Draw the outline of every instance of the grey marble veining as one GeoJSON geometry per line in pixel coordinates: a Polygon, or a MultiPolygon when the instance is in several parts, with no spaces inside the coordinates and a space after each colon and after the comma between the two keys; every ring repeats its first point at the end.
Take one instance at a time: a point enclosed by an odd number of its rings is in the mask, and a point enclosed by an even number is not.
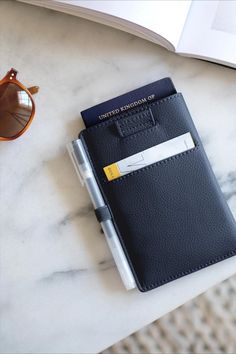
{"type": "Polygon", "coordinates": [[[36,7],[9,1],[0,1],[0,69],[2,77],[12,66],[19,71],[18,79],[28,86],[35,84],[40,85],[40,92],[35,98],[37,111],[35,119],[29,131],[17,141],[0,143],[0,226],[0,353],[90,353],[99,351],[166,313],[220,281],[234,273],[236,264],[235,257],[144,294],[134,291],[126,292],[122,284],[85,190],[81,187],[66,151],[66,144],[73,139],[83,127],[80,111],[92,105],[163,77],[171,76],[178,90],[182,91],[202,139],[215,173],[232,211],[236,215],[236,71],[218,65],[178,56],[150,43],[125,33],[71,16],[36,7]]]}

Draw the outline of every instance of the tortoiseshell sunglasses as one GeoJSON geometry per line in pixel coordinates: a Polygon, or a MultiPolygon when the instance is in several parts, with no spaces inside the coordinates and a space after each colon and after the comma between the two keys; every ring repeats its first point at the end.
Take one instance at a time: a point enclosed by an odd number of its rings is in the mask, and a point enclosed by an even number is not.
{"type": "Polygon", "coordinates": [[[0,82],[0,141],[6,141],[15,139],[22,135],[29,127],[33,119],[35,112],[35,106],[32,95],[38,92],[39,88],[36,86],[28,88],[28,89],[23,85],[16,79],[17,74],[16,70],[12,68],[0,82]]]}

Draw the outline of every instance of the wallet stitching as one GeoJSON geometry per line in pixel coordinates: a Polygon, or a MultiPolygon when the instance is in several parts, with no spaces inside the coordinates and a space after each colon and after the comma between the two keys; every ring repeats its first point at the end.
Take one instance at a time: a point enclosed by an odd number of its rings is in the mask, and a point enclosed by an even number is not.
{"type": "MultiPolygon", "coordinates": [[[[152,126],[152,122],[148,121],[147,122],[143,122],[139,123],[134,126],[128,126],[124,124],[122,125],[123,124],[119,124],[120,128],[123,129],[127,129],[127,130],[131,129],[135,129],[140,126],[147,125],[147,124],[152,126]]],[[[117,123],[119,123],[118,121],[117,123]]]]}
{"type": "MultiPolygon", "coordinates": [[[[162,127],[158,121],[157,121],[155,125],[156,126],[151,126],[146,128],[148,129],[144,131],[136,131],[138,132],[130,136],[123,136],[123,139],[127,140],[125,141],[130,140],[136,138],[137,136],[144,135],[150,135],[148,134],[155,130],[162,129],[162,130],[165,134],[166,138],[170,137],[169,136],[167,133],[166,129],[163,125],[162,127]]],[[[119,137],[115,137],[113,138],[118,140],[121,138],[119,137]]],[[[123,133],[120,126],[119,125],[119,130],[120,128],[122,135],[123,133]]],[[[83,136],[83,134],[80,135],[83,136]]]]}
{"type": "Polygon", "coordinates": [[[199,145],[196,145],[195,147],[189,150],[168,158],[160,161],[158,161],[148,166],[143,167],[140,169],[130,172],[126,175],[119,177],[118,178],[111,181],[110,181],[103,179],[103,181],[107,184],[112,184],[122,182],[123,180],[128,178],[133,175],[140,173],[144,171],[149,170],[157,166],[162,164],[166,164],[170,161],[179,159],[180,158],[185,155],[187,155],[193,152],[195,152],[199,149],[199,145]]]}
{"type": "MultiPolygon", "coordinates": [[[[137,130],[137,128],[142,127],[152,126],[151,122],[146,122],[144,123],[140,123],[133,127],[125,127],[126,130],[129,131],[137,130]]],[[[123,134],[124,136],[125,134],[124,130],[124,126],[122,127],[121,125],[120,127],[121,131],[123,134]]]]}
{"type": "Polygon", "coordinates": [[[100,122],[100,123],[94,126],[89,127],[85,129],[80,133],[83,134],[93,131],[97,129],[103,128],[103,127],[111,124],[111,123],[119,118],[124,118],[140,112],[141,111],[145,109],[147,109],[147,107],[151,107],[161,105],[161,104],[171,100],[180,98],[183,95],[180,93],[178,93],[173,95],[157,101],[152,103],[147,104],[141,107],[135,109],[131,112],[120,114],[110,118],[104,122],[100,122]]]}
{"type": "MultiPolygon", "coordinates": [[[[130,140],[136,138],[137,136],[144,135],[149,135],[149,133],[155,130],[160,129],[160,126],[163,130],[164,132],[164,127],[161,127],[159,123],[157,122],[155,126],[151,126],[148,128],[147,129],[149,130],[144,131],[140,131],[130,136],[124,137],[126,140],[130,140]]],[[[165,130],[165,135],[167,136],[166,132],[165,130]]]]}
{"type": "Polygon", "coordinates": [[[125,121],[126,122],[129,121],[134,122],[143,118],[147,118],[145,117],[148,116],[149,121],[152,122],[150,112],[149,114],[142,112],[138,112],[135,117],[132,117],[132,115],[129,117],[123,119],[122,122],[118,123],[122,126],[126,125],[125,121]]]}
{"type": "Polygon", "coordinates": [[[182,276],[188,275],[189,274],[206,267],[215,263],[223,260],[232,256],[236,255],[236,250],[234,251],[232,251],[222,256],[219,256],[207,262],[208,263],[201,264],[198,266],[194,268],[191,268],[185,271],[183,271],[174,275],[172,275],[166,278],[154,283],[151,283],[151,284],[147,286],[140,283],[139,282],[140,287],[144,290],[149,290],[157,286],[163,285],[164,284],[172,280],[174,280],[182,276]]]}

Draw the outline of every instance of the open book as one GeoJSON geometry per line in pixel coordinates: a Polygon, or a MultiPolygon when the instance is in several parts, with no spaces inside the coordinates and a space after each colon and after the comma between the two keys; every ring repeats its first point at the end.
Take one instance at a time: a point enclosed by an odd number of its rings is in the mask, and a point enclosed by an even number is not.
{"type": "Polygon", "coordinates": [[[67,0],[19,0],[28,3],[45,7],[81,17],[114,27],[133,34],[158,44],[170,50],[183,55],[207,60],[236,68],[236,1],[232,0],[216,1],[142,1],[101,1],[97,0],[93,1],[67,0]]]}

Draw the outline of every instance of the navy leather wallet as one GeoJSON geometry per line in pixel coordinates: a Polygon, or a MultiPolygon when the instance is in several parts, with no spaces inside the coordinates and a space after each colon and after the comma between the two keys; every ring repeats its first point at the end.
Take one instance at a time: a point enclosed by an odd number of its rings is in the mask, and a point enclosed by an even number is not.
{"type": "Polygon", "coordinates": [[[225,259],[236,254],[236,228],[235,221],[226,202],[215,177],[181,92],[117,115],[105,121],[84,130],[79,134],[88,155],[100,188],[107,205],[107,211],[106,216],[112,219],[137,284],[140,291],[147,291],[225,259]],[[187,151],[129,173],[114,180],[108,181],[103,171],[103,167],[143,150],[188,132],[191,132],[195,147],[187,151]]]}

